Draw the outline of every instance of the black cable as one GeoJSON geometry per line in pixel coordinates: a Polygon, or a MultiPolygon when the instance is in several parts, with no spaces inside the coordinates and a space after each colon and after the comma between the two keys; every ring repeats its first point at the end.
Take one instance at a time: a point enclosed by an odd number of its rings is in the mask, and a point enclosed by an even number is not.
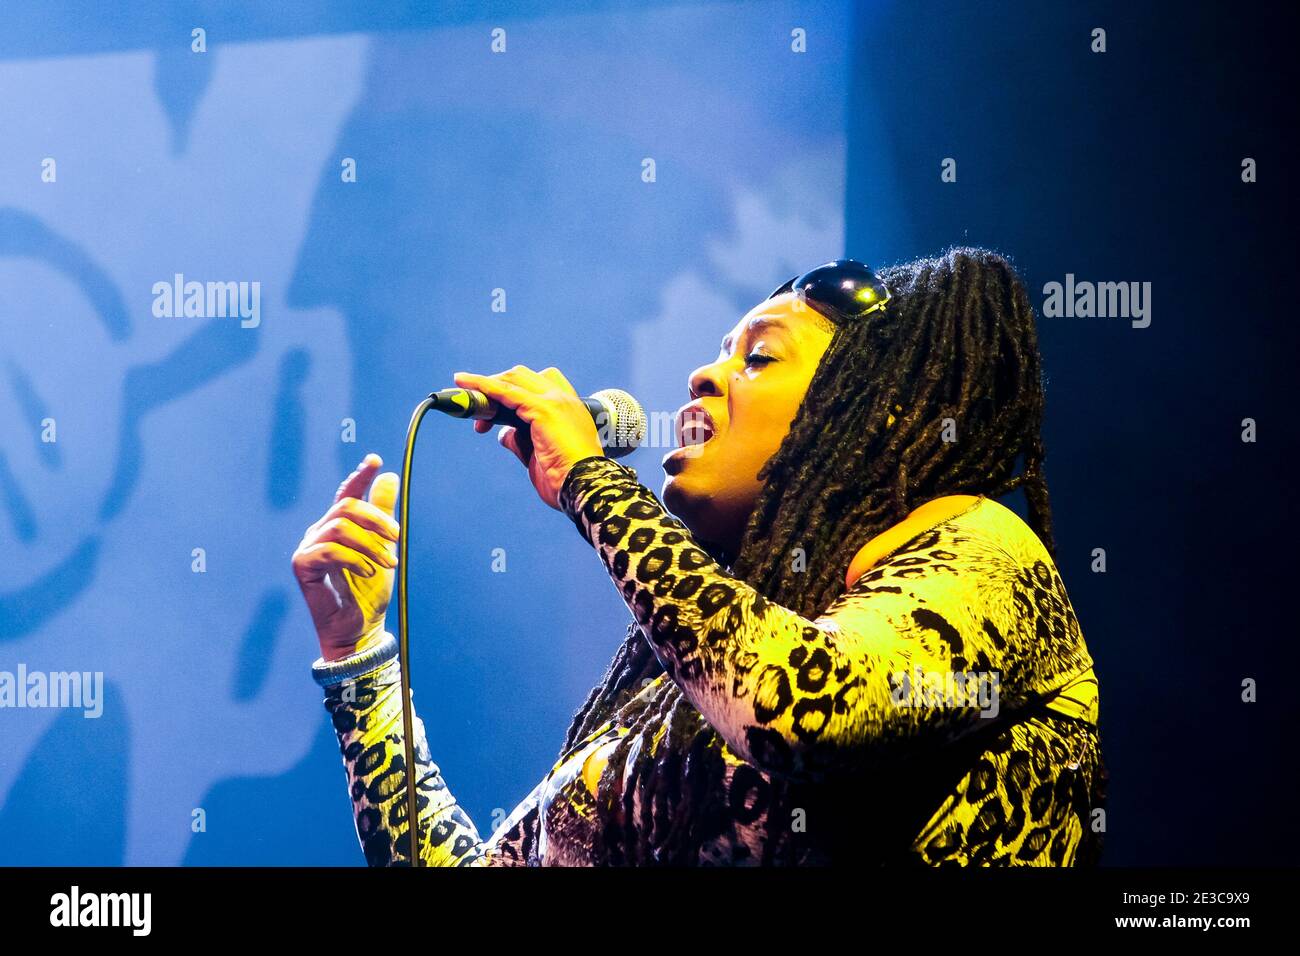
{"type": "Polygon", "coordinates": [[[434,403],[431,395],[417,405],[408,426],[400,489],[401,500],[399,533],[398,612],[399,669],[402,699],[402,718],[405,764],[404,773],[406,791],[411,861],[413,867],[421,866],[418,827],[419,823],[417,793],[411,776],[416,765],[415,750],[412,731],[413,719],[410,681],[407,600],[407,582],[409,527],[409,505],[411,498],[411,469],[416,436],[421,420],[434,403]]]}

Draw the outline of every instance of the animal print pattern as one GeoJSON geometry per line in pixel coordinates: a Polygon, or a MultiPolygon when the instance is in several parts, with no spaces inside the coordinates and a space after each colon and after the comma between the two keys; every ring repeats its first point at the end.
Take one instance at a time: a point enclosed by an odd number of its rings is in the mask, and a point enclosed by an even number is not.
{"type": "MultiPolygon", "coordinates": [[[[366,675],[327,687],[324,704],[331,717],[347,773],[357,835],[368,866],[410,866],[408,814],[404,774],[405,763],[401,718],[401,687],[397,659],[366,675]]],[[[472,821],[458,806],[435,764],[430,759],[422,722],[414,713],[416,780],[421,866],[481,865],[483,853],[482,841],[472,821]]]]}
{"type": "MultiPolygon", "coordinates": [[[[575,465],[560,495],[561,507],[596,550],[665,671],[644,693],[671,679],[713,730],[727,770],[705,809],[711,824],[699,842],[700,865],[907,863],[926,865],[1066,865],[1094,861],[1102,846],[1097,819],[1105,796],[1093,665],[1059,576],[1041,543],[1016,515],[989,498],[915,536],[861,575],[825,612],[812,621],[774,603],[718,565],[627,467],[599,456],[575,465]],[[996,709],[906,700],[904,673],[917,689],[952,673],[977,673],[996,683],[996,709]]],[[[601,764],[625,729],[619,713],[568,751],[490,838],[482,842],[429,759],[421,721],[416,721],[421,840],[424,865],[583,865],[615,863],[602,845],[607,813],[593,798],[601,764]]],[[[326,694],[351,785],[358,837],[371,865],[408,865],[396,662],[326,694]]],[[[631,793],[631,818],[653,826],[658,809],[641,799],[628,757],[623,766],[603,769],[631,793]]]]}

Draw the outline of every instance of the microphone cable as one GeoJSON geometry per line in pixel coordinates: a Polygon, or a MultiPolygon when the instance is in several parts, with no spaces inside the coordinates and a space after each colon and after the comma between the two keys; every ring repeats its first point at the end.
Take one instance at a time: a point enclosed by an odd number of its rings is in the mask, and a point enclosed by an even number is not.
{"type": "MultiPolygon", "coordinates": [[[[415,407],[407,430],[400,486],[399,565],[397,577],[399,668],[402,703],[402,723],[405,766],[404,770],[411,858],[413,868],[422,865],[419,849],[418,795],[412,777],[416,764],[415,749],[412,732],[413,716],[411,689],[407,604],[409,521],[412,465],[418,428],[426,413],[434,408],[461,417],[468,417],[469,407],[464,400],[465,391],[457,389],[431,393],[415,407]],[[456,392],[449,401],[446,393],[456,392]]],[[[596,419],[600,429],[612,420],[614,445],[605,447],[604,454],[619,458],[635,449],[644,439],[647,428],[644,410],[631,396],[617,389],[607,389],[596,394],[603,397],[601,412],[605,417],[596,419]]],[[[517,427],[525,429],[529,426],[507,411],[500,423],[513,420],[517,427]]]]}
{"type": "Polygon", "coordinates": [[[398,618],[399,669],[402,700],[402,722],[405,765],[404,769],[411,861],[414,868],[422,865],[420,853],[418,801],[412,773],[416,767],[415,747],[412,732],[413,716],[409,651],[407,601],[409,522],[409,506],[411,498],[411,472],[417,432],[422,419],[435,403],[432,395],[423,400],[416,406],[408,426],[403,461],[400,491],[401,498],[399,535],[398,618]]]}

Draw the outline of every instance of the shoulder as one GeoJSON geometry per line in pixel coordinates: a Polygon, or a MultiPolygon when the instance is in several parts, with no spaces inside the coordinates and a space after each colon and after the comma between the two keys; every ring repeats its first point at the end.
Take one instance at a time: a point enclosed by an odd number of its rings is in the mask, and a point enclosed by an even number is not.
{"type": "Polygon", "coordinates": [[[900,522],[868,541],[852,559],[846,573],[846,587],[850,589],[863,574],[884,561],[916,538],[929,534],[938,541],[954,536],[968,542],[978,538],[983,550],[989,548],[1002,553],[1014,563],[1032,565],[1044,558],[1050,563],[1046,550],[1032,530],[1014,511],[990,498],[970,495],[948,495],[926,502],[911,512],[900,522]]]}
{"type": "Polygon", "coordinates": [[[928,501],[911,512],[904,519],[868,541],[857,553],[850,563],[846,576],[846,587],[851,588],[859,577],[909,541],[937,525],[949,520],[977,505],[981,501],[980,497],[967,495],[950,495],[928,501]]]}
{"type": "Polygon", "coordinates": [[[935,633],[948,642],[955,656],[967,662],[1000,662],[1005,687],[1045,693],[1084,673],[1093,664],[1060,575],[1049,553],[1032,529],[1012,510],[990,498],[964,496],[957,500],[936,499],[926,513],[919,509],[860,550],[850,565],[849,586],[837,609],[849,618],[864,611],[876,619],[883,615],[897,634],[923,644],[935,633]]]}

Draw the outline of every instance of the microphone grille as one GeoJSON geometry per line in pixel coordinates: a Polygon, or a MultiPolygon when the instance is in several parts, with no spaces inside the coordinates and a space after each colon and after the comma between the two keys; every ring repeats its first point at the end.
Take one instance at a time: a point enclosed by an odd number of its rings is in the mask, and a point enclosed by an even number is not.
{"type": "Polygon", "coordinates": [[[611,388],[595,392],[591,397],[603,404],[609,415],[611,428],[608,442],[601,439],[610,458],[618,458],[630,453],[644,441],[647,429],[647,420],[643,407],[628,393],[620,389],[611,388]]]}

